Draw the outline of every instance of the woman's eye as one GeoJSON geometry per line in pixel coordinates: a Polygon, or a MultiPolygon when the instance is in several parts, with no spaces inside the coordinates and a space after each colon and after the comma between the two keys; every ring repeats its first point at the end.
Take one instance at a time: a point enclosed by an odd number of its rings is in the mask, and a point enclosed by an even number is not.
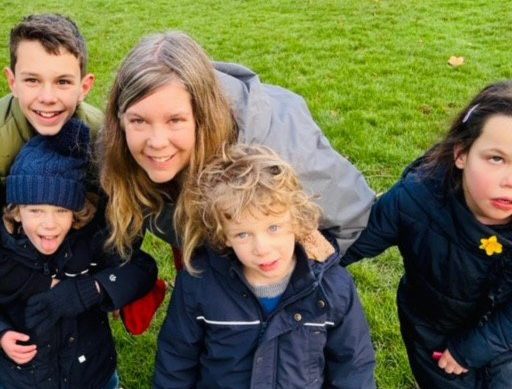
{"type": "Polygon", "coordinates": [[[503,158],[500,156],[491,156],[490,159],[491,162],[495,163],[499,163],[503,162],[503,158]]]}
{"type": "Polygon", "coordinates": [[[143,123],[144,121],[143,119],[139,118],[133,118],[129,120],[129,122],[130,124],[139,125],[143,123]]]}
{"type": "Polygon", "coordinates": [[[172,117],[169,119],[169,123],[173,125],[183,123],[187,121],[186,117],[178,116],[174,116],[176,117],[172,117]]]}

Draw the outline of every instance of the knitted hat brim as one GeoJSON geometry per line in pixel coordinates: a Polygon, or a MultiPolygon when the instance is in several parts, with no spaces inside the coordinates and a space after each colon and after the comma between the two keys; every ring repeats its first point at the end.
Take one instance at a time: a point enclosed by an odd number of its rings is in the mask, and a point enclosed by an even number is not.
{"type": "Polygon", "coordinates": [[[74,211],[79,211],[84,207],[85,201],[85,187],[80,181],[68,179],[56,176],[20,175],[9,175],[6,180],[7,194],[6,200],[8,204],[22,205],[39,204],[47,204],[62,207],[74,211]]]}

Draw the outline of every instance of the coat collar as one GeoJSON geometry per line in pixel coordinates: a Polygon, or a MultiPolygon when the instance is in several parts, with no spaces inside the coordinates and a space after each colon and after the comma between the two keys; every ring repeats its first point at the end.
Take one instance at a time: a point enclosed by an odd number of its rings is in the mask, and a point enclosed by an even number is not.
{"type": "Polygon", "coordinates": [[[429,223],[440,229],[454,242],[464,245],[467,249],[487,257],[485,250],[481,248],[482,240],[495,236],[503,247],[503,253],[512,253],[512,243],[507,236],[499,232],[504,229],[499,227],[492,228],[481,223],[477,220],[466,205],[463,196],[459,193],[447,190],[444,181],[445,172],[441,169],[428,176],[421,170],[421,158],[406,169],[402,179],[402,184],[405,190],[418,207],[424,211],[424,217],[429,219],[424,223],[429,223]]]}
{"type": "Polygon", "coordinates": [[[35,131],[26,118],[22,111],[18,99],[12,95],[11,103],[12,107],[12,113],[15,123],[16,121],[16,126],[19,130],[20,135],[25,143],[36,134],[35,131]]]}
{"type": "MultiPolygon", "coordinates": [[[[283,300],[289,297],[301,294],[306,290],[317,286],[320,282],[326,270],[331,267],[339,264],[341,255],[340,250],[334,237],[326,232],[324,234],[328,240],[332,243],[335,248],[335,252],[323,262],[318,262],[307,258],[307,256],[302,246],[297,243],[295,247],[295,253],[297,261],[288,286],[283,296],[283,300]]],[[[225,254],[220,253],[208,246],[206,249],[207,256],[213,270],[218,273],[233,280],[237,279],[241,282],[230,282],[229,284],[240,293],[244,293],[249,286],[243,274],[243,267],[232,251],[225,254]]]]}

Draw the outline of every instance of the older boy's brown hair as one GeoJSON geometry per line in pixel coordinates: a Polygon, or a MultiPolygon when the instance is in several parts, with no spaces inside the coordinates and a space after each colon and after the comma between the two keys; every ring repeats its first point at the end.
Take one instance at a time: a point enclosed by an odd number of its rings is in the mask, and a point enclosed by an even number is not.
{"type": "Polygon", "coordinates": [[[55,55],[60,54],[60,50],[64,48],[79,60],[81,72],[82,76],[86,74],[88,55],[85,40],[74,21],[67,17],[59,14],[49,14],[30,15],[26,17],[17,25],[11,29],[10,38],[10,67],[13,73],[15,72],[15,67],[17,60],[17,50],[20,43],[25,40],[30,41],[36,41],[40,43],[48,53],[55,55]]]}

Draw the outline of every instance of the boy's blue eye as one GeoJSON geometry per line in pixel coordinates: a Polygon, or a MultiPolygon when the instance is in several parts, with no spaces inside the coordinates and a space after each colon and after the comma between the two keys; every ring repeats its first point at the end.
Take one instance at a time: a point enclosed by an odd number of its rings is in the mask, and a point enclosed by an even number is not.
{"type": "Polygon", "coordinates": [[[278,225],[272,225],[270,226],[269,227],[269,231],[271,232],[275,232],[279,230],[280,228],[280,226],[278,225]]]}
{"type": "Polygon", "coordinates": [[[249,234],[245,232],[241,232],[237,234],[236,233],[236,237],[240,239],[245,239],[248,235],[249,234]]]}

